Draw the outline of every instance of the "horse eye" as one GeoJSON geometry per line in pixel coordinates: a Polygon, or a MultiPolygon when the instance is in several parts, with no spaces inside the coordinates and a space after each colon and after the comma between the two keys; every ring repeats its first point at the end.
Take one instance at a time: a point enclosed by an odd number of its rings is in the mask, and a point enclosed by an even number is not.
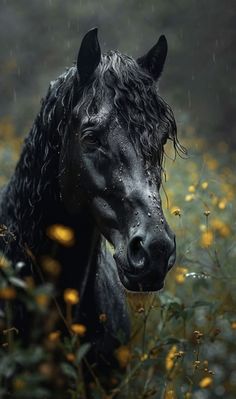
{"type": "Polygon", "coordinates": [[[81,134],[81,139],[83,144],[87,146],[94,147],[100,146],[100,143],[99,138],[98,138],[96,133],[92,131],[88,131],[88,130],[81,134]]]}

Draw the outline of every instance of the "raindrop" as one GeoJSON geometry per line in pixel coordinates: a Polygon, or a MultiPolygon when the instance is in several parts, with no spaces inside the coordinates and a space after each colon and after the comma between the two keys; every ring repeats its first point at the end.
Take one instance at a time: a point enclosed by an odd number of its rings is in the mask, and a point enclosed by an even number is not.
{"type": "Polygon", "coordinates": [[[22,261],[18,261],[20,262],[17,262],[15,267],[16,267],[17,270],[20,270],[24,268],[25,267],[25,263],[22,261]]]}
{"type": "Polygon", "coordinates": [[[210,278],[210,276],[204,273],[189,272],[191,273],[186,273],[185,275],[186,277],[190,277],[196,279],[196,278],[201,279],[206,279],[210,278]]]}

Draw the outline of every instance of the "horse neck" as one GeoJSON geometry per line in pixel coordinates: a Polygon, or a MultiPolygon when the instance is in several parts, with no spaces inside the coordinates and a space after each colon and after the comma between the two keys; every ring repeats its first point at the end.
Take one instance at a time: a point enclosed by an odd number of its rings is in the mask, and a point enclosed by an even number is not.
{"type": "MultiPolygon", "coordinates": [[[[75,239],[74,245],[68,248],[61,246],[57,246],[57,252],[53,246],[53,248],[56,259],[61,263],[61,267],[62,273],[60,277],[61,289],[70,288],[78,289],[82,296],[89,280],[91,280],[91,274],[96,274],[96,260],[100,236],[95,226],[93,221],[85,209],[81,214],[76,217],[70,217],[66,219],[60,219],[61,222],[68,227],[73,230],[75,239]]],[[[49,249],[46,249],[46,253],[52,251],[49,245],[49,249]]]]}

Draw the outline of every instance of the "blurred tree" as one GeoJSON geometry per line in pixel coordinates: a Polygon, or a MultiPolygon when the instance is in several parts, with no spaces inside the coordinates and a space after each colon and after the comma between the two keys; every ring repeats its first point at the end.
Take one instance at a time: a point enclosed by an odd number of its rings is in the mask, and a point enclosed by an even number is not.
{"type": "Polygon", "coordinates": [[[51,0],[33,1],[2,0],[0,18],[0,39],[1,53],[0,57],[1,81],[1,94],[0,104],[1,116],[11,115],[17,127],[17,134],[25,134],[31,123],[33,118],[39,107],[39,100],[45,93],[48,83],[75,60],[81,37],[89,29],[95,25],[99,27],[103,49],[118,48],[122,51],[138,56],[150,48],[161,33],[167,34],[170,49],[163,81],[164,90],[177,115],[179,125],[187,120],[191,121],[202,135],[208,134],[214,140],[225,140],[236,146],[236,136],[234,132],[236,127],[235,100],[235,80],[234,76],[236,56],[234,50],[236,43],[236,32],[235,25],[236,9],[234,0],[223,2],[219,0],[177,0],[173,1],[153,0],[144,1],[140,0],[102,0],[98,1],[72,0],[65,2],[61,0],[51,0]]]}

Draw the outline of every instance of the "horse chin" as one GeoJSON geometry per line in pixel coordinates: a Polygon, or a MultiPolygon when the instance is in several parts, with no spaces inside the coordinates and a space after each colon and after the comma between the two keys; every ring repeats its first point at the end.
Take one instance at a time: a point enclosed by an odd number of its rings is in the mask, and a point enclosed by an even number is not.
{"type": "Polygon", "coordinates": [[[150,285],[146,285],[141,283],[136,284],[138,283],[133,284],[133,282],[129,283],[130,284],[125,283],[125,285],[122,281],[122,283],[125,289],[125,291],[131,294],[133,293],[135,294],[139,293],[140,294],[147,294],[154,293],[158,292],[163,289],[164,285],[164,283],[158,283],[150,285]]]}
{"type": "Polygon", "coordinates": [[[134,281],[129,278],[123,274],[119,275],[120,279],[125,291],[128,295],[132,295],[141,294],[139,295],[151,294],[156,293],[163,289],[164,285],[164,281],[151,282],[153,283],[149,284],[144,281],[134,281]]]}

